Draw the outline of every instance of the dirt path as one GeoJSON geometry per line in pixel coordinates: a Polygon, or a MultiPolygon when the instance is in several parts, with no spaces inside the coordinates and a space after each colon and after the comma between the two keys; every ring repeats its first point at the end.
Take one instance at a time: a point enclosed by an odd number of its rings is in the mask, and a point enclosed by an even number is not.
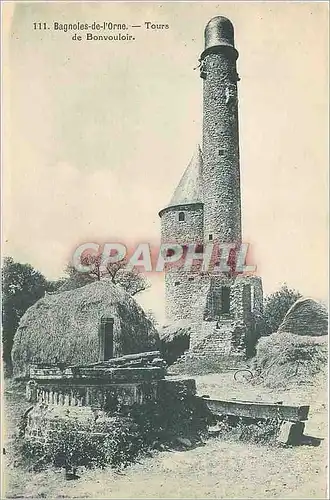
{"type": "MultiPolygon", "coordinates": [[[[207,441],[205,445],[182,452],[174,451],[161,452],[127,469],[123,475],[119,475],[108,469],[101,471],[86,471],[78,481],[65,481],[63,472],[51,469],[38,474],[24,471],[9,465],[7,498],[174,498],[314,498],[326,498],[326,472],[325,468],[327,447],[325,439],[318,447],[304,445],[293,448],[272,448],[259,445],[225,441],[216,438],[207,441]]],[[[199,393],[217,397],[225,397],[251,399],[255,397],[270,401],[282,400],[286,403],[311,403],[310,419],[306,426],[306,433],[319,438],[325,438],[327,434],[327,412],[325,403],[324,384],[306,388],[302,388],[283,393],[275,393],[257,386],[245,386],[233,383],[232,373],[196,377],[199,393]]]]}

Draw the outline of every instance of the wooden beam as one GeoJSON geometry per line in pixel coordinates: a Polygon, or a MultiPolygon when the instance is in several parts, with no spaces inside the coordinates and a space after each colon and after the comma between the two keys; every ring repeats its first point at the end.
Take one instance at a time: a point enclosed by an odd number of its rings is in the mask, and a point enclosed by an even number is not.
{"type": "Polygon", "coordinates": [[[116,366],[132,361],[139,361],[137,360],[146,361],[151,361],[156,358],[162,358],[162,354],[158,351],[149,351],[147,352],[143,352],[125,355],[120,357],[113,358],[105,361],[100,361],[93,363],[82,365],[70,365],[69,368],[81,368],[79,367],[85,368],[101,366],[108,367],[112,366],[116,366]]]}
{"type": "Polygon", "coordinates": [[[268,419],[277,418],[280,420],[284,420],[294,422],[308,420],[309,406],[291,406],[279,404],[260,402],[256,402],[252,401],[248,402],[244,401],[238,401],[214,400],[206,398],[200,398],[204,400],[207,407],[214,415],[219,416],[229,415],[234,416],[261,419],[268,419]]]}

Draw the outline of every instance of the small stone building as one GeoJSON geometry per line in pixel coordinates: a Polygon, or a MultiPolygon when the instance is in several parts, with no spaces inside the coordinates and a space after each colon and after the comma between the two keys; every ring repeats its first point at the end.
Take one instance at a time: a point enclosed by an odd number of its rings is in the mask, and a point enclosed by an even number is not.
{"type": "Polygon", "coordinates": [[[158,334],[151,322],[146,316],[143,310],[137,303],[124,289],[105,278],[77,289],[55,294],[46,295],[27,310],[20,322],[19,327],[15,335],[12,355],[14,377],[29,378],[29,367],[34,364],[59,364],[68,365],[87,364],[120,356],[153,350],[158,344],[158,334]]]}

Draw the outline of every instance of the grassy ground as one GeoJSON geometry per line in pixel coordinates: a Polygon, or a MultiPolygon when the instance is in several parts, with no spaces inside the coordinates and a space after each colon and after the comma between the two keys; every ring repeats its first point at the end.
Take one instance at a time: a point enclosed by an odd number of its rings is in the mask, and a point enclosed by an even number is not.
{"type": "Polygon", "coordinates": [[[326,404],[326,381],[324,376],[314,380],[313,385],[293,388],[289,391],[277,392],[266,389],[259,385],[250,385],[234,382],[232,371],[220,374],[212,374],[196,377],[199,395],[208,394],[212,397],[219,398],[254,399],[268,401],[278,401],[311,405],[310,417],[305,430],[305,434],[322,439],[320,446],[305,445],[292,448],[273,448],[260,445],[237,442],[215,438],[209,440],[202,446],[184,451],[168,451],[160,452],[130,467],[123,474],[116,474],[112,469],[84,471],[79,480],[66,482],[63,471],[51,469],[38,473],[28,471],[19,466],[13,452],[10,439],[19,415],[30,405],[25,403],[23,391],[9,385],[6,391],[7,439],[5,458],[5,498],[188,498],[311,498],[326,498],[327,411],[326,404]]]}

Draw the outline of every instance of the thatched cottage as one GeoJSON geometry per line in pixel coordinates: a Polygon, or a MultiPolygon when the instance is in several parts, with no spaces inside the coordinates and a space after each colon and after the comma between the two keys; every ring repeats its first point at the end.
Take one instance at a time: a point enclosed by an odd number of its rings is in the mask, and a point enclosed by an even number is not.
{"type": "Polygon", "coordinates": [[[19,378],[28,376],[30,364],[41,363],[85,364],[108,358],[151,350],[157,347],[158,339],[158,334],[151,322],[146,316],[143,310],[132,297],[119,286],[115,285],[109,280],[103,280],[92,283],[80,288],[56,294],[46,295],[27,310],[22,318],[18,329],[15,335],[12,356],[14,376],[19,378]]]}

